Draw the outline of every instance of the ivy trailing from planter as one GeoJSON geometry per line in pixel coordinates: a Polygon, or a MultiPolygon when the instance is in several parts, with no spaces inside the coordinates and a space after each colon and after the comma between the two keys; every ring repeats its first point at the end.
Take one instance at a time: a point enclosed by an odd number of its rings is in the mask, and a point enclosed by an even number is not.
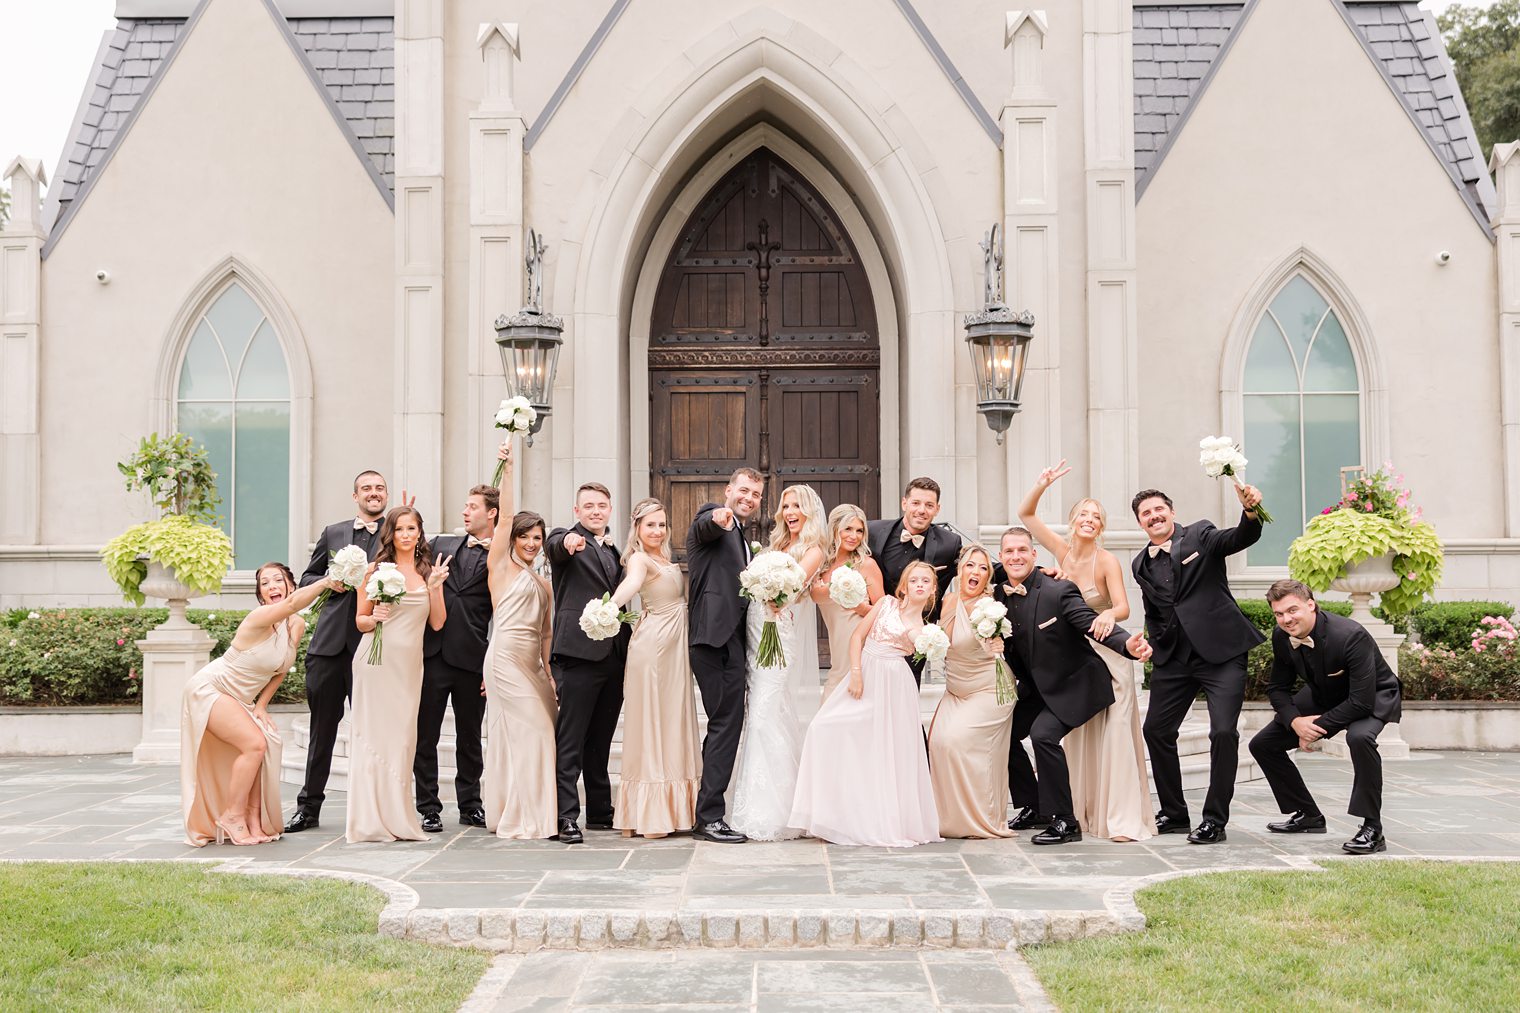
{"type": "Polygon", "coordinates": [[[1392,569],[1399,579],[1399,585],[1381,593],[1380,608],[1389,617],[1406,615],[1433,591],[1442,571],[1443,549],[1433,527],[1422,519],[1421,511],[1408,509],[1410,495],[1400,475],[1394,475],[1391,463],[1349,485],[1341,500],[1310,521],[1303,534],[1291,543],[1288,562],[1291,576],[1322,593],[1351,566],[1392,553],[1392,569]]]}

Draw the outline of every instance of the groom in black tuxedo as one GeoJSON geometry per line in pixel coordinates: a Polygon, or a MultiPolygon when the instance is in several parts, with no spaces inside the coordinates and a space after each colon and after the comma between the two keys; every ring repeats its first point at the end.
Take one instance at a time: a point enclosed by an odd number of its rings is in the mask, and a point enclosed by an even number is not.
{"type": "Polygon", "coordinates": [[[487,555],[499,508],[499,489],[479,484],[469,491],[462,514],[466,535],[437,535],[432,542],[432,558],[454,559],[442,588],[447,614],[442,630],[426,628],[424,636],[424,674],[418,714],[418,735],[414,766],[416,803],[422,829],[432,834],[442,832],[442,803],[439,797],[437,749],[446,707],[452,701],[455,720],[456,796],[461,826],[486,827],[481,798],[481,778],[483,767],[481,727],[485,713],[483,667],[493,610],[488,582],[487,555]]]}
{"type": "Polygon", "coordinates": [[[556,723],[556,769],[559,812],[559,841],[569,844],[583,843],[577,782],[585,775],[587,829],[613,830],[614,811],[608,769],[612,742],[623,703],[623,679],[629,630],[623,626],[615,637],[593,642],[578,625],[584,606],[615,590],[624,576],[619,551],[606,529],[611,513],[610,491],[603,485],[589,481],[576,490],[575,526],[553,530],[544,546],[551,568],[554,605],[551,669],[557,687],[559,707],[556,723]]]}
{"type": "Polygon", "coordinates": [[[1247,653],[1266,638],[1241,613],[1228,585],[1226,557],[1244,550],[1260,538],[1262,527],[1254,511],[1262,499],[1258,490],[1249,485],[1236,488],[1243,511],[1237,527],[1219,530],[1207,520],[1177,526],[1171,499],[1159,490],[1147,489],[1133,497],[1132,510],[1151,543],[1134,556],[1132,571],[1143,595],[1146,628],[1153,651],[1149,707],[1143,726],[1160,808],[1157,818],[1157,834],[1187,833],[1190,844],[1210,844],[1224,841],[1239,757],[1238,721],[1243,703],[1247,653]],[[1210,779],[1199,827],[1191,829],[1177,749],[1178,731],[1200,689],[1206,697],[1210,724],[1210,779]]]}
{"type": "MultiPolygon", "coordinates": [[[[1081,840],[1081,829],[1075,816],[1067,763],[1061,739],[1115,702],[1109,668],[1091,648],[1089,631],[1097,617],[1073,582],[1048,577],[1035,568],[1036,552],[1029,530],[1015,525],[1004,532],[999,553],[1008,581],[996,587],[996,597],[1008,606],[1012,631],[1003,648],[1022,689],[1018,707],[1024,707],[1023,688],[1037,689],[1022,728],[1016,727],[1010,749],[1022,752],[1021,739],[1027,735],[1033,743],[1038,767],[1038,808],[1050,818],[1048,828],[1031,838],[1034,845],[1057,845],[1081,840]]],[[[1144,638],[1117,626],[1100,642],[1116,652],[1143,662],[1151,655],[1144,638]]]]}
{"type": "Polygon", "coordinates": [[[692,521],[686,543],[689,585],[689,659],[709,722],[702,748],[702,777],[696,804],[694,838],[717,843],[744,843],[748,838],[727,825],[724,795],[730,783],[744,719],[746,683],[746,624],[747,600],[740,595],[739,575],[750,562],[751,552],[742,527],[759,507],[766,479],[758,472],[747,467],[737,469],[726,484],[724,504],[704,503],[692,521]]]}
{"type": "MultiPolygon", "coordinates": [[[[938,585],[934,608],[927,621],[938,622],[941,604],[956,573],[956,564],[963,545],[960,535],[947,525],[934,523],[940,509],[940,486],[933,478],[917,477],[908,482],[900,504],[901,516],[896,519],[871,520],[868,525],[868,542],[872,554],[882,569],[885,590],[888,595],[895,594],[902,574],[911,562],[924,560],[936,569],[938,585]]],[[[909,660],[916,680],[921,681],[924,662],[909,660]]]]}
{"type": "MultiPolygon", "coordinates": [[[[318,827],[336,736],[352,686],[352,661],[361,637],[355,623],[357,593],[347,590],[334,593],[322,610],[307,647],[305,663],[307,697],[310,719],[305,778],[296,807],[283,832],[294,833],[318,827]]],[[[299,583],[303,587],[326,578],[332,554],[343,547],[357,544],[372,561],[379,548],[378,531],[389,503],[385,479],[376,471],[364,471],[354,478],[353,498],[357,508],[356,517],[326,526],[316,541],[310,562],[299,583]]]]}
{"type": "Polygon", "coordinates": [[[1254,736],[1249,747],[1268,781],[1281,811],[1292,815],[1285,821],[1267,824],[1273,833],[1325,833],[1326,821],[1289,754],[1295,748],[1307,750],[1344,730],[1354,772],[1348,813],[1363,818],[1363,826],[1341,848],[1349,854],[1371,854],[1387,850],[1380,817],[1383,779],[1377,737],[1386,725],[1401,719],[1401,685],[1368,631],[1357,621],[1318,609],[1311,589],[1296,580],[1276,581],[1266,593],[1277,623],[1272,639],[1274,661],[1267,692],[1277,717],[1254,736]]]}

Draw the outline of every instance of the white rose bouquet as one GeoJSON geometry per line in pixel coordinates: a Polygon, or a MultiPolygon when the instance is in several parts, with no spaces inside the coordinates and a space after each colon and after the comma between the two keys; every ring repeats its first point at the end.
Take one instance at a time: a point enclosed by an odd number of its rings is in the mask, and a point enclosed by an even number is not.
{"type": "Polygon", "coordinates": [[[926,661],[932,666],[943,662],[947,654],[950,643],[949,638],[941,627],[932,623],[926,623],[914,640],[914,649],[913,660],[922,662],[926,661]]]}
{"type": "MultiPolygon", "coordinates": [[[[771,604],[777,608],[783,608],[799,598],[807,583],[807,577],[799,563],[788,554],[780,551],[768,551],[757,555],[740,575],[741,595],[752,600],[771,604]]],[[[775,620],[769,618],[763,623],[761,639],[757,649],[757,664],[763,668],[785,667],[787,663],[775,620]]]]}
{"type": "MultiPolygon", "coordinates": [[[[349,545],[330,553],[329,567],[325,577],[330,580],[338,580],[350,591],[358,588],[362,582],[369,563],[365,550],[356,545],[349,545]]],[[[314,621],[319,615],[334,592],[331,587],[323,590],[309,608],[309,616],[314,621]]]]}
{"type": "MultiPolygon", "coordinates": [[[[1229,436],[1209,436],[1201,439],[1199,461],[1209,478],[1231,477],[1239,485],[1241,472],[1248,462],[1241,449],[1229,436]]],[[[1261,523],[1273,523],[1273,518],[1262,503],[1258,503],[1254,511],[1261,523]]]]}
{"type": "MultiPolygon", "coordinates": [[[[528,434],[537,418],[537,413],[527,399],[521,396],[515,396],[501,401],[495,416],[494,427],[505,430],[509,435],[524,435],[528,434]]],[[[500,485],[505,465],[505,461],[499,461],[493,476],[492,485],[500,485]]]]}
{"type": "MultiPolygon", "coordinates": [[[[1012,632],[1011,624],[1007,617],[1007,605],[985,596],[975,605],[968,618],[974,632],[979,639],[985,641],[1000,637],[1009,637],[1012,632]]],[[[995,695],[996,702],[1000,705],[1011,703],[1016,699],[1015,685],[1007,665],[1000,655],[996,660],[995,695]]]]}
{"type": "Polygon", "coordinates": [[[612,638],[618,634],[623,624],[634,625],[638,617],[636,613],[622,611],[619,606],[611,601],[610,593],[604,593],[601,599],[593,600],[584,607],[579,619],[579,627],[591,641],[600,641],[612,638]]]}
{"type": "Polygon", "coordinates": [[[866,600],[868,593],[867,583],[862,575],[851,566],[845,565],[835,569],[829,576],[829,596],[832,601],[847,611],[853,611],[866,600]]]}
{"type": "MultiPolygon", "coordinates": [[[[394,563],[385,562],[379,564],[365,586],[366,593],[373,602],[384,604],[393,604],[401,600],[406,592],[406,579],[394,563]]],[[[372,666],[379,666],[382,661],[382,650],[383,622],[377,621],[366,663],[372,666]]]]}

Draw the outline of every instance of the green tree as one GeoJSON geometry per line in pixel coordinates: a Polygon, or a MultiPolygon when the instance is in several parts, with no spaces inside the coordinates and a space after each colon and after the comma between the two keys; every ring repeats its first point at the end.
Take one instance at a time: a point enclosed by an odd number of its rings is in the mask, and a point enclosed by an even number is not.
{"type": "Polygon", "coordinates": [[[1486,156],[1494,144],[1520,140],[1520,0],[1499,0],[1488,7],[1455,5],[1438,17],[1438,23],[1476,129],[1482,151],[1486,156]]]}
{"type": "Polygon", "coordinates": [[[1,229],[9,218],[10,196],[10,191],[6,188],[0,186],[0,227],[1,229]]]}

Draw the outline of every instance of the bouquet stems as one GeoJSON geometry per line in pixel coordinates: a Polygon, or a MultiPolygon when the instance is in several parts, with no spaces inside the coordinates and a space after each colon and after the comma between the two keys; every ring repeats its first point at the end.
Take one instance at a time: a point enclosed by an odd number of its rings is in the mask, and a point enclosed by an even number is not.
{"type": "Polygon", "coordinates": [[[500,486],[504,472],[505,465],[505,461],[499,460],[493,474],[491,485],[498,487],[500,486]]]}
{"type": "Polygon", "coordinates": [[[373,632],[372,642],[367,657],[367,664],[371,666],[377,666],[381,665],[383,647],[382,643],[383,627],[383,622],[377,622],[373,632]]]}
{"type": "Polygon", "coordinates": [[[996,673],[994,690],[996,703],[1001,706],[1016,702],[1016,692],[1012,675],[1003,659],[997,658],[995,669],[996,673]]]}
{"type": "Polygon", "coordinates": [[[772,668],[785,667],[787,663],[779,635],[777,624],[774,620],[767,620],[763,623],[761,639],[757,649],[757,664],[762,668],[772,668]]]}
{"type": "Polygon", "coordinates": [[[315,622],[333,593],[332,588],[328,587],[322,591],[308,608],[308,617],[310,622],[315,622]]]}
{"type": "MultiPolygon", "coordinates": [[[[1256,516],[1259,521],[1264,524],[1274,523],[1274,519],[1265,507],[1264,502],[1258,502],[1255,508],[1251,510],[1256,516]]],[[[1234,482],[1237,489],[1242,488],[1242,484],[1238,477],[1235,476],[1232,469],[1226,468],[1224,474],[1230,477],[1234,482]]]]}

